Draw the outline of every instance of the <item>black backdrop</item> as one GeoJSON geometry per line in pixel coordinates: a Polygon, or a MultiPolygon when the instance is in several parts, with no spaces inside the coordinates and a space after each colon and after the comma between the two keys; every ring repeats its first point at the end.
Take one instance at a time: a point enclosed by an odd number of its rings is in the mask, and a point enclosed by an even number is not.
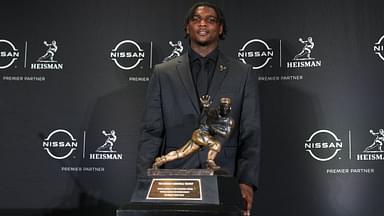
{"type": "MultiPolygon", "coordinates": [[[[186,11],[195,1],[104,0],[64,1],[1,1],[0,14],[0,132],[1,143],[0,215],[114,215],[114,209],[128,201],[135,182],[135,161],[140,121],[144,104],[145,90],[153,65],[159,63],[173,51],[168,41],[183,41],[184,53],[188,46],[183,30],[183,22],[186,11]],[[116,134],[113,153],[104,154],[96,151],[108,138],[103,132],[110,133],[113,129],[116,134]],[[43,42],[50,43],[54,40],[58,43],[52,60],[38,61],[49,49],[43,42]]],[[[384,33],[383,1],[338,0],[308,1],[257,0],[219,1],[214,1],[224,10],[229,28],[228,38],[221,42],[220,49],[234,58],[243,58],[245,62],[253,65],[259,77],[262,107],[262,139],[263,143],[261,181],[260,190],[255,194],[254,215],[333,215],[337,216],[382,215],[383,171],[384,155],[380,146],[384,136],[378,132],[384,128],[382,113],[384,106],[382,98],[384,57],[382,37],[384,33]],[[293,59],[305,47],[298,38],[306,39],[312,37],[314,44],[309,59],[293,59]]]]}

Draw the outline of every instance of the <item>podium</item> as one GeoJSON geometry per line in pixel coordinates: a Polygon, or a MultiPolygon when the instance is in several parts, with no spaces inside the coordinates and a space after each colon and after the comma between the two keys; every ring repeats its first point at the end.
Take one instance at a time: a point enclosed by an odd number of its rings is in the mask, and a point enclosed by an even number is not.
{"type": "Polygon", "coordinates": [[[197,215],[213,215],[236,216],[241,215],[243,204],[238,183],[236,179],[227,175],[222,171],[216,171],[205,169],[194,169],[190,170],[176,169],[149,169],[147,177],[138,179],[136,185],[135,190],[129,203],[117,210],[117,216],[150,216],[197,215]]]}

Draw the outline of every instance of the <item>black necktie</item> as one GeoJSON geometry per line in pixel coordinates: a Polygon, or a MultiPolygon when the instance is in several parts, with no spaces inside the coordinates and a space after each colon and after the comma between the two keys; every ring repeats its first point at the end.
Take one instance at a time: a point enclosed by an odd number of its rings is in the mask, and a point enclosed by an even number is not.
{"type": "Polygon", "coordinates": [[[198,74],[197,75],[197,82],[196,84],[199,96],[199,98],[200,98],[205,95],[207,95],[208,87],[208,59],[200,59],[200,70],[198,74]]]}

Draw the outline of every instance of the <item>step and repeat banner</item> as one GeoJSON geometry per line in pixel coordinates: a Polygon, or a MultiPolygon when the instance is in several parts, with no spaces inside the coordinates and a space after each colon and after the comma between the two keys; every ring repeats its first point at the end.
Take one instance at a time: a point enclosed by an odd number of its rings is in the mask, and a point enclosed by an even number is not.
{"type": "MultiPolygon", "coordinates": [[[[0,215],[114,215],[114,210],[129,201],[135,182],[135,167],[138,137],[146,90],[154,65],[186,52],[189,44],[184,37],[184,16],[194,1],[107,0],[61,1],[57,0],[11,1],[1,1],[0,14],[0,131],[1,142],[0,215]]],[[[234,1],[212,0],[224,10],[229,29],[228,37],[220,43],[220,49],[228,55],[252,66],[259,79],[262,116],[262,164],[260,188],[255,195],[253,215],[378,216],[383,214],[384,174],[384,97],[384,4],[381,0],[300,1],[240,0],[234,1]]]]}

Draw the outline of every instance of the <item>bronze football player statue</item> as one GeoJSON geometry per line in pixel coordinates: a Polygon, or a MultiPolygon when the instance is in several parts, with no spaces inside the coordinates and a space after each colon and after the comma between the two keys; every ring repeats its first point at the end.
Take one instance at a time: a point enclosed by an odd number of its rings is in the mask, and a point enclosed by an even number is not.
{"type": "Polygon", "coordinates": [[[219,139],[227,139],[230,135],[234,126],[234,120],[229,115],[231,111],[231,98],[220,98],[220,104],[218,109],[212,109],[211,106],[212,102],[210,96],[207,95],[200,98],[203,109],[203,116],[199,128],[194,131],[190,140],[179,149],[170,152],[165,155],[156,158],[153,167],[155,169],[168,162],[178,159],[184,158],[194,153],[204,147],[208,147],[209,149],[206,163],[207,169],[217,170],[221,167],[217,165],[214,160],[221,149],[221,144],[219,139]]]}

